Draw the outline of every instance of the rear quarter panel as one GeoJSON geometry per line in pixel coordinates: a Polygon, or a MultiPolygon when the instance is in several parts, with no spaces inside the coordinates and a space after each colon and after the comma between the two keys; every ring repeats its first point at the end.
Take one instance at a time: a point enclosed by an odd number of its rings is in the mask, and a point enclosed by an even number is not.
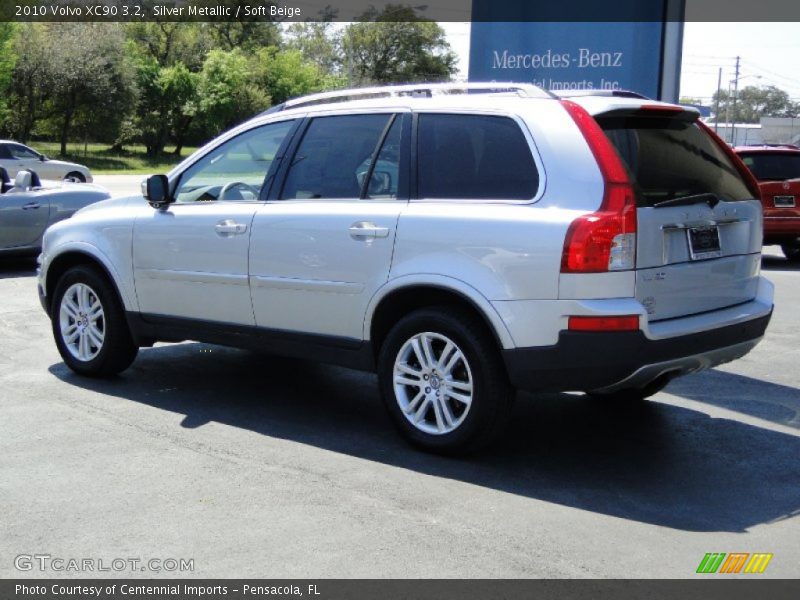
{"type": "Polygon", "coordinates": [[[514,118],[521,124],[540,170],[540,189],[531,201],[412,200],[400,216],[390,280],[402,277],[409,281],[415,274],[440,273],[463,281],[491,301],[546,299],[558,299],[561,257],[565,235],[570,223],[578,216],[598,208],[602,200],[604,185],[594,158],[582,135],[559,102],[549,100],[521,100],[516,111],[493,113],[514,118]]]}

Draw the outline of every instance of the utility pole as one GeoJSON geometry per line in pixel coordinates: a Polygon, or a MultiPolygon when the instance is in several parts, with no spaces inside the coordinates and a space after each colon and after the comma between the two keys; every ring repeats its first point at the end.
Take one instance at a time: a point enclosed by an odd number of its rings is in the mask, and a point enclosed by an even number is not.
{"type": "MultiPolygon", "coordinates": [[[[733,102],[733,116],[734,122],[737,118],[736,107],[737,102],[738,90],[739,79],[740,73],[740,56],[736,56],[735,77],[734,81],[733,102]]],[[[732,136],[731,141],[731,145],[735,147],[736,135],[736,130],[735,123],[733,123],[732,136]]]]}
{"type": "Polygon", "coordinates": [[[720,95],[721,91],[722,71],[722,67],[720,67],[718,73],[718,83],[716,99],[715,114],[715,122],[714,129],[716,134],[718,131],[718,125],[720,113],[719,109],[720,107],[720,95]]]}

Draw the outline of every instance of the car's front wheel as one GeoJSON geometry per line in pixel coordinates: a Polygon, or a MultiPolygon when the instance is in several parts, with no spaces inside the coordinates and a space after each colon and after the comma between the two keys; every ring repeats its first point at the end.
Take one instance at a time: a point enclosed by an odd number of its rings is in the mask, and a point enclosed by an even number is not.
{"type": "Polygon", "coordinates": [[[467,311],[440,308],[419,310],[401,319],[389,333],[381,349],[378,368],[382,396],[396,426],[412,444],[429,451],[450,454],[469,452],[490,443],[504,428],[509,417],[513,400],[513,391],[508,382],[495,342],[481,320],[467,311]]]}
{"type": "Polygon", "coordinates": [[[135,359],[138,349],[132,339],[121,304],[115,291],[106,278],[91,267],[77,266],[67,271],[61,278],[56,287],[51,310],[52,328],[58,350],[68,367],[79,374],[100,377],[116,374],[127,368],[135,359]]]}

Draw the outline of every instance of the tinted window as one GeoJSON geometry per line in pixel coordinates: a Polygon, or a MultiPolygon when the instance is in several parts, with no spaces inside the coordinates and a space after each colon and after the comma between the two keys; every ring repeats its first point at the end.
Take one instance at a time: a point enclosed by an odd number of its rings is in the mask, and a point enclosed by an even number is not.
{"type": "Polygon", "coordinates": [[[293,158],[281,195],[282,199],[315,199],[360,198],[362,183],[368,171],[378,143],[391,117],[385,114],[339,116],[315,118],[310,124],[293,158]]]}
{"type": "Polygon", "coordinates": [[[22,160],[33,159],[39,159],[39,154],[31,149],[26,147],[19,144],[11,144],[8,146],[12,156],[16,159],[22,160]]]}
{"type": "Polygon", "coordinates": [[[712,193],[726,201],[752,199],[752,195],[736,168],[716,142],[695,124],[677,119],[646,117],[600,117],[596,119],[616,148],[627,167],[637,194],[637,206],[648,207],[662,201],[698,194],[712,193]]]}
{"type": "MultiPolygon", "coordinates": [[[[402,119],[399,115],[394,121],[384,141],[375,163],[365,195],[366,198],[381,199],[393,199],[397,197],[399,185],[401,136],[402,128],[402,119]]],[[[359,168],[359,183],[366,175],[366,169],[359,168]]],[[[361,166],[368,168],[371,163],[371,159],[361,166]]]]}
{"type": "Polygon", "coordinates": [[[740,155],[744,162],[752,172],[757,179],[763,181],[771,180],[773,181],[800,178],[800,152],[790,153],[783,153],[771,152],[769,153],[741,153],[740,155]]]}
{"type": "Polygon", "coordinates": [[[527,141],[516,122],[509,118],[492,116],[421,114],[418,123],[418,175],[419,197],[433,199],[503,199],[522,200],[534,198],[538,189],[539,177],[527,141]]]}
{"type": "Polygon", "coordinates": [[[12,157],[10,152],[6,144],[0,144],[0,159],[11,159],[12,157]]]}
{"type": "Polygon", "coordinates": [[[269,169],[280,146],[293,127],[294,121],[285,121],[278,123],[270,124],[247,132],[225,143],[208,154],[183,173],[175,193],[176,202],[180,203],[221,200],[230,201],[253,201],[258,200],[269,169]]]}

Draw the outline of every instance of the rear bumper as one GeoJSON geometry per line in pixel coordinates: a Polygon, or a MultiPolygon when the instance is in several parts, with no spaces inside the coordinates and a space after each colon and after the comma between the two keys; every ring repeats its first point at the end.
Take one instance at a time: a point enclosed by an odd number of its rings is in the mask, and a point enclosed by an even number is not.
{"type": "Polygon", "coordinates": [[[762,338],[772,315],[771,306],[767,314],[733,324],[705,331],[661,339],[648,339],[643,331],[627,332],[578,332],[562,331],[555,346],[509,349],[503,352],[507,370],[512,384],[519,389],[530,391],[583,391],[594,390],[613,391],[617,389],[643,387],[662,375],[677,376],[706,369],[739,358],[751,350],[762,338]]]}
{"type": "Polygon", "coordinates": [[[784,216],[770,216],[765,214],[764,219],[764,241],[765,245],[777,244],[794,241],[800,238],[800,217],[784,216]]]}

